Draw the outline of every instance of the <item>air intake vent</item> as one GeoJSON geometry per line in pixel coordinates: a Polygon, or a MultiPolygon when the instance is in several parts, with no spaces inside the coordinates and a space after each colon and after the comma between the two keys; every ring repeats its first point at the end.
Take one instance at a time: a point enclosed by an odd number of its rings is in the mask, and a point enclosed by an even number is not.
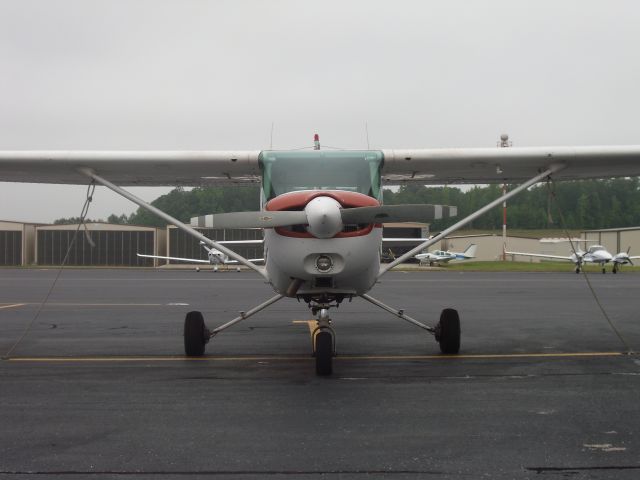
{"type": "Polygon", "coordinates": [[[315,277],[315,287],[318,288],[333,288],[333,278],[331,277],[315,277]]]}

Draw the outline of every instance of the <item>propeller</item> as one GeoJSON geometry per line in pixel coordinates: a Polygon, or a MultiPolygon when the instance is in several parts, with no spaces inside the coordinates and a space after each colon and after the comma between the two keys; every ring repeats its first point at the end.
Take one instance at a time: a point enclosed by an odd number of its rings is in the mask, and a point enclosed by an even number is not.
{"type": "Polygon", "coordinates": [[[365,224],[389,222],[427,222],[443,218],[452,217],[457,214],[457,208],[450,206],[423,204],[413,204],[346,208],[342,208],[338,202],[329,197],[316,197],[301,211],[259,211],[215,214],[191,218],[191,226],[206,228],[270,228],[295,225],[309,225],[309,229],[317,238],[329,238],[340,232],[345,224],[365,224]],[[315,235],[314,230],[320,233],[315,235]]]}

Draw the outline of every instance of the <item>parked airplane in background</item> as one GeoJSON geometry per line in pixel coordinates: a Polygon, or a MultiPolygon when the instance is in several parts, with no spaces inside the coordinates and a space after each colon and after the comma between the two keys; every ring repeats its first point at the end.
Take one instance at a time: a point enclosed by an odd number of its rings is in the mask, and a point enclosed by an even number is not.
{"type": "MultiPolygon", "coordinates": [[[[0,181],[15,182],[103,185],[260,275],[275,292],[275,296],[241,313],[238,317],[211,330],[206,327],[201,311],[188,311],[184,323],[184,345],[187,356],[204,355],[206,344],[221,332],[286,297],[303,301],[318,319],[313,341],[316,371],[320,375],[331,375],[335,346],[335,334],[328,311],[346,300],[362,299],[432,334],[445,354],[457,354],[460,348],[460,322],[458,312],[452,308],[443,308],[437,323],[431,326],[412,318],[401,309],[391,307],[367,294],[390,269],[423,251],[524,190],[541,181],[640,176],[640,146],[421,149],[321,151],[318,143],[314,151],[0,151],[0,181]],[[408,182],[422,184],[487,183],[520,184],[432,238],[421,243],[387,264],[380,264],[383,222],[427,222],[449,215],[447,206],[421,205],[382,205],[383,184],[403,184],[408,182]],[[134,195],[122,186],[166,186],[231,185],[258,184],[261,188],[260,211],[198,216],[189,226],[134,195]],[[258,266],[222,244],[203,235],[193,227],[264,228],[264,266],[258,266]]],[[[433,309],[436,299],[425,299],[425,311],[433,309]]],[[[89,187],[84,209],[91,199],[89,187]]],[[[384,284],[377,290],[384,294],[384,284]]]]}
{"type": "MultiPolygon", "coordinates": [[[[601,265],[602,273],[606,273],[605,265],[614,259],[614,256],[601,245],[591,245],[585,252],[579,247],[569,256],[564,256],[540,254],[505,251],[506,254],[542,258],[567,260],[573,262],[575,265],[575,272],[579,273],[585,263],[592,263],[601,265]]],[[[618,262],[618,263],[614,263],[614,273],[617,273],[617,264],[622,263],[622,256],[618,262]]]]}
{"type": "MultiPolygon", "coordinates": [[[[238,265],[238,260],[231,260],[228,255],[214,248],[210,248],[206,246],[205,242],[200,241],[200,244],[204,249],[207,252],[208,260],[191,258],[186,258],[166,256],[157,256],[137,253],[138,257],[158,259],[181,262],[192,263],[199,263],[210,264],[214,266],[214,271],[217,271],[217,267],[221,264],[226,265],[238,265]]],[[[219,241],[220,244],[262,244],[263,240],[239,240],[237,241],[219,241]]],[[[260,258],[256,259],[248,259],[248,261],[254,263],[263,262],[265,258],[260,258]]],[[[195,269],[199,272],[199,267],[195,269]]]]}
{"type": "Polygon", "coordinates": [[[477,248],[477,244],[470,244],[463,253],[439,250],[418,254],[414,256],[421,264],[426,263],[430,265],[436,264],[448,263],[453,260],[466,260],[474,258],[477,248]]]}

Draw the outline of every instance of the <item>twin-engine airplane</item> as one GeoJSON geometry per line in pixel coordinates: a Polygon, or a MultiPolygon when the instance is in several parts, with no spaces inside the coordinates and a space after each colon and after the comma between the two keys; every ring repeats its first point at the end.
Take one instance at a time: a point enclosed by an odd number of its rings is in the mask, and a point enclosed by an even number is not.
{"type": "Polygon", "coordinates": [[[455,252],[440,250],[422,253],[413,256],[418,260],[420,264],[427,263],[430,265],[437,264],[448,263],[453,260],[466,260],[475,258],[475,254],[477,249],[477,244],[471,244],[462,252],[455,252]]]}
{"type": "Polygon", "coordinates": [[[434,335],[444,354],[457,354],[460,347],[460,324],[458,312],[451,308],[443,309],[438,324],[430,326],[411,317],[402,310],[388,306],[367,294],[381,277],[392,268],[417,254],[491,209],[540,181],[640,175],[640,146],[612,146],[604,147],[511,148],[321,151],[0,151],[0,181],[78,184],[98,183],[110,189],[153,213],[263,277],[275,291],[276,295],[217,328],[207,329],[200,311],[188,312],[184,325],[184,340],[186,355],[203,355],[207,343],[217,334],[286,297],[305,301],[318,320],[313,347],[318,375],[331,375],[335,335],[328,312],[346,299],[360,298],[434,335]],[[194,224],[224,228],[264,228],[264,266],[257,265],[130,193],[122,186],[214,185],[259,183],[261,187],[261,211],[199,217],[194,224]],[[395,221],[429,221],[448,214],[449,208],[432,205],[382,206],[382,185],[415,182],[422,184],[481,183],[522,183],[515,188],[387,264],[380,264],[382,222],[395,221]]]}
{"type": "Polygon", "coordinates": [[[590,245],[585,252],[580,247],[576,248],[575,252],[568,256],[529,253],[505,251],[506,254],[532,257],[539,258],[555,259],[571,261],[575,266],[575,273],[579,274],[583,268],[585,263],[592,263],[600,265],[602,273],[606,274],[606,269],[605,265],[610,262],[613,264],[612,271],[615,275],[623,264],[633,264],[633,259],[640,258],[639,256],[629,256],[629,252],[623,252],[613,255],[602,245],[590,245]]]}

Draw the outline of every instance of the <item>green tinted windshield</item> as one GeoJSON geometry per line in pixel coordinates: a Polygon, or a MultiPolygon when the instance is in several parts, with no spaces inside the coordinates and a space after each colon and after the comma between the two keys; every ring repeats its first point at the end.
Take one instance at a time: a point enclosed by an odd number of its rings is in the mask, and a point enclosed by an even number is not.
{"type": "Polygon", "coordinates": [[[308,151],[304,152],[280,151],[263,151],[260,155],[260,163],[263,177],[262,182],[263,194],[266,201],[284,193],[303,190],[345,190],[361,193],[381,200],[381,183],[380,179],[383,156],[381,151],[308,151]]]}

